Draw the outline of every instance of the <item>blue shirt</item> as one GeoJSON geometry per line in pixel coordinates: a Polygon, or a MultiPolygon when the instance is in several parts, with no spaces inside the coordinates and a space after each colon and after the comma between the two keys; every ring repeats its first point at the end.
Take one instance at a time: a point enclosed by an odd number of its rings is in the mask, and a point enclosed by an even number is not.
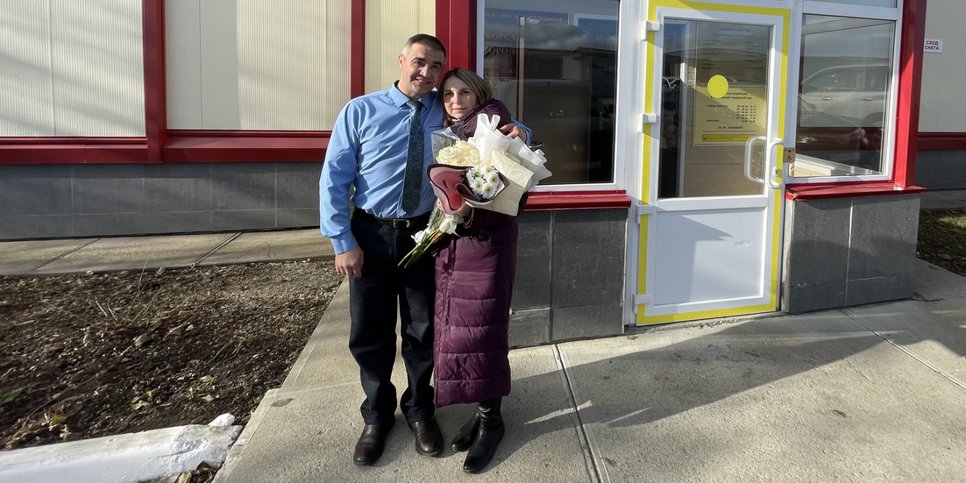
{"type": "Polygon", "coordinates": [[[425,170],[433,161],[431,133],[442,128],[443,108],[436,100],[437,92],[431,91],[418,100],[424,105],[421,114],[424,131],[424,149],[422,193],[419,207],[412,213],[404,212],[401,203],[408,149],[409,121],[412,111],[405,103],[410,99],[394,86],[388,89],[364,95],[350,101],[339,114],[329,140],[319,185],[320,193],[320,232],[331,240],[335,253],[341,253],[359,246],[351,232],[350,213],[350,192],[355,207],[380,218],[408,218],[425,214],[433,208],[435,198],[425,170]]]}

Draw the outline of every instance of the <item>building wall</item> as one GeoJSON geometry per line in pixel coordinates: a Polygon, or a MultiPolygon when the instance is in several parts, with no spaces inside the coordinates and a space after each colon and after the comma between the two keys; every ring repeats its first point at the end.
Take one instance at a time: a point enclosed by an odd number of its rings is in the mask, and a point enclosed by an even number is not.
{"type": "Polygon", "coordinates": [[[955,150],[918,151],[916,170],[917,185],[930,189],[966,189],[966,151],[955,150]]]}
{"type": "Polygon", "coordinates": [[[908,298],[912,296],[911,277],[914,271],[919,210],[919,195],[898,195],[790,201],[786,202],[785,238],[782,309],[790,313],[797,313],[908,298]]]}
{"type": "Polygon", "coordinates": [[[510,329],[511,346],[528,346],[573,339],[620,334],[623,330],[622,315],[625,272],[624,249],[626,239],[627,209],[591,209],[525,212],[520,215],[520,229],[517,266],[510,329]]]}
{"type": "Polygon", "coordinates": [[[927,10],[925,38],[930,39],[942,39],[944,44],[944,51],[940,53],[924,53],[923,60],[922,83],[919,130],[923,132],[966,132],[966,98],[963,94],[960,80],[966,78],[966,55],[962,49],[966,44],[966,33],[961,20],[966,14],[966,3],[949,1],[929,1],[927,10]]]}
{"type": "MultiPolygon", "coordinates": [[[[961,48],[966,45],[966,32],[960,19],[966,14],[966,3],[950,1],[930,1],[927,9],[925,38],[930,39],[942,39],[944,46],[943,53],[925,53],[923,58],[922,87],[919,128],[919,132],[942,133],[966,133],[966,99],[960,87],[960,80],[966,78],[966,55],[961,48]]],[[[924,150],[917,153],[916,184],[931,189],[966,189],[966,150],[948,150],[938,151],[924,150]]]]}
{"type": "Polygon", "coordinates": [[[0,240],[223,231],[257,230],[315,226],[319,225],[318,186],[322,163],[207,163],[188,164],[0,166],[0,240]]]}

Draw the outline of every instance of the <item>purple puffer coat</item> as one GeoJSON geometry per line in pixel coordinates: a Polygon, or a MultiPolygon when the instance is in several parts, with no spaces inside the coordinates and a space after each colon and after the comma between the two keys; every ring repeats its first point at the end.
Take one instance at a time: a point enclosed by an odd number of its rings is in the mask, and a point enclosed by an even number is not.
{"type": "Polygon", "coordinates": [[[436,280],[434,361],[435,365],[435,402],[437,407],[460,403],[472,403],[509,395],[511,381],[508,357],[508,339],[509,315],[516,264],[518,225],[516,218],[482,209],[475,209],[468,223],[458,229],[459,237],[451,238],[436,256],[435,276],[436,280]]]}

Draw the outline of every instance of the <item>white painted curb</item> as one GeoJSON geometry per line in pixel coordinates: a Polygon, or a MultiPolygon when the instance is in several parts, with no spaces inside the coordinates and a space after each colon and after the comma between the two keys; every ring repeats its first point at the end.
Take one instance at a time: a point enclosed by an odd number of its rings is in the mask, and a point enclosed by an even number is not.
{"type": "Polygon", "coordinates": [[[0,452],[0,481],[27,483],[71,482],[76,483],[128,483],[175,475],[195,469],[202,462],[213,464],[222,462],[231,446],[241,433],[242,426],[188,425],[134,433],[0,452]]]}

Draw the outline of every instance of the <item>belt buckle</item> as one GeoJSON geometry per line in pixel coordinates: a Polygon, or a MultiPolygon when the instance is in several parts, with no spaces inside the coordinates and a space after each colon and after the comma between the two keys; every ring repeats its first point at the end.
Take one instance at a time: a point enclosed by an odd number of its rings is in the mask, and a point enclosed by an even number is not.
{"type": "Polygon", "coordinates": [[[406,229],[410,228],[411,223],[409,219],[403,219],[397,218],[392,220],[392,227],[396,229],[400,229],[401,228],[406,229]]]}

